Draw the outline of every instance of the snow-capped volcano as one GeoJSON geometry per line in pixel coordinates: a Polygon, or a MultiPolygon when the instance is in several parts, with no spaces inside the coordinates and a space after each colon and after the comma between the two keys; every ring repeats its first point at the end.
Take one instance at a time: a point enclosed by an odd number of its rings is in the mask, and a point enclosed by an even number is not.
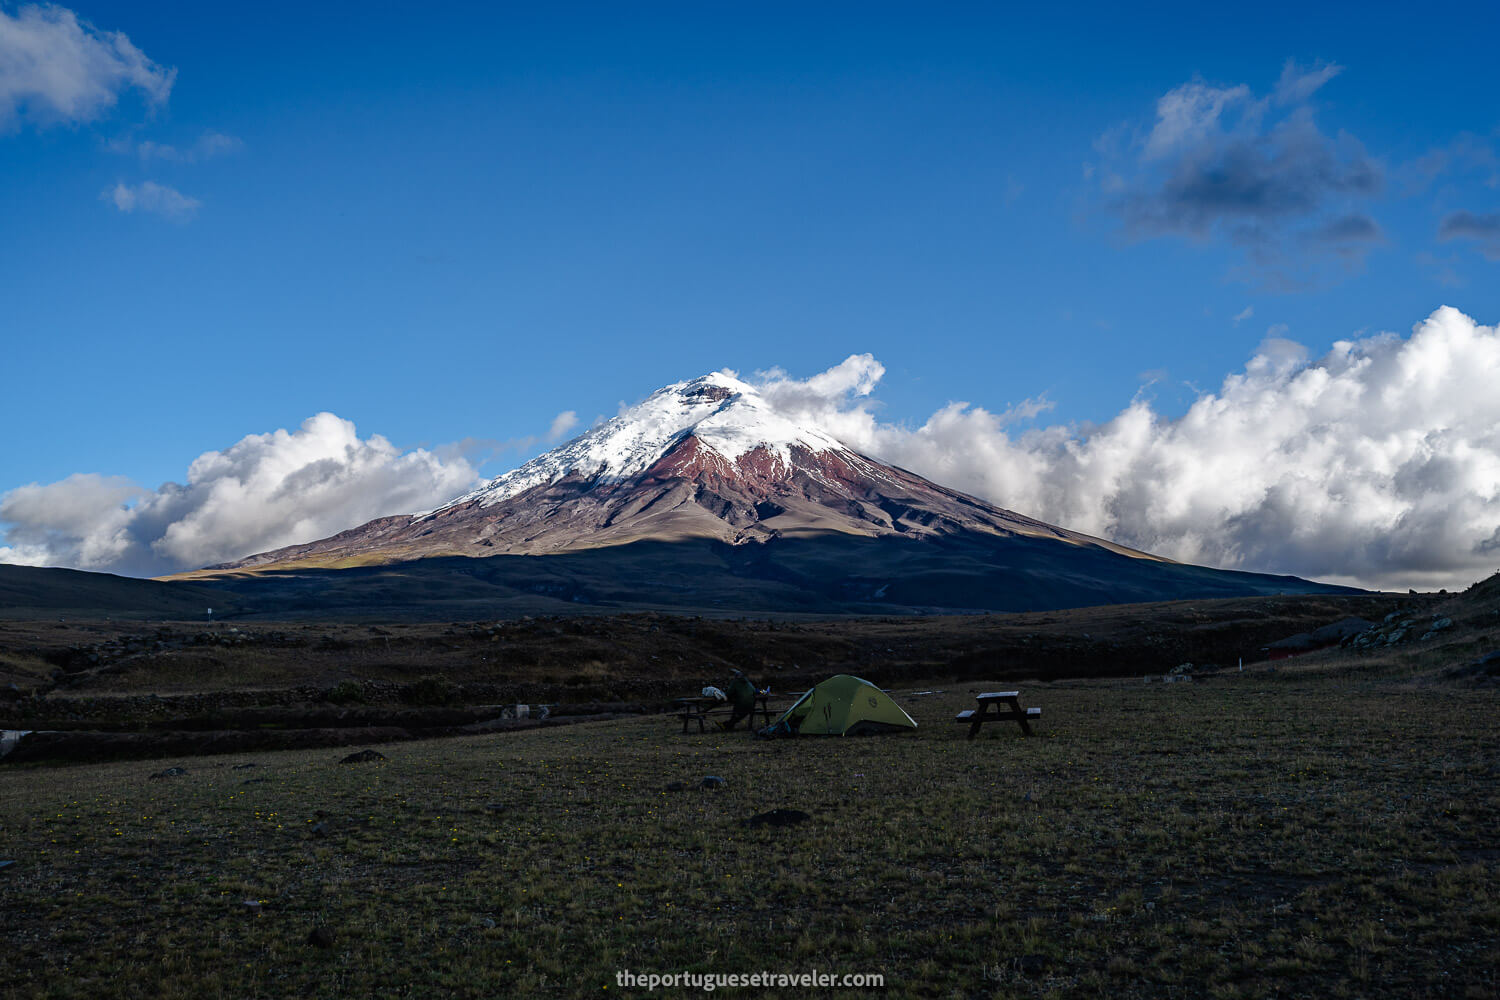
{"type": "Polygon", "coordinates": [[[780,411],[752,385],[720,371],[664,387],[621,414],[467,494],[429,511],[380,519],[329,539],[254,556],[224,569],[301,562],[360,564],[440,555],[544,554],[617,545],[639,540],[711,539],[736,544],[828,532],[867,537],[885,535],[920,537],[978,531],[993,534],[1038,536],[1122,552],[1130,551],[994,507],[852,451],[827,432],[780,411]]]}
{"type": "Polygon", "coordinates": [[[754,387],[729,374],[718,372],[664,387],[639,404],[582,435],[469,493],[417,517],[428,517],[457,506],[476,502],[484,508],[573,475],[600,484],[619,483],[650,471],[690,436],[696,443],[699,463],[715,466],[724,475],[736,469],[747,475],[774,479],[789,477],[797,466],[795,454],[827,452],[854,457],[838,441],[818,428],[796,422],[775,411],[754,387]]]}
{"type": "Polygon", "coordinates": [[[723,372],[669,385],[599,426],[468,493],[430,511],[384,517],[325,539],[261,554],[205,571],[338,570],[407,564],[399,573],[299,579],[295,586],[340,586],[357,578],[374,592],[410,586],[413,601],[458,577],[507,581],[503,587],[535,597],[616,606],[705,606],[800,610],[1064,607],[1123,601],[1323,589],[1291,578],[1232,573],[1176,564],[999,508],[851,450],[826,431],[780,410],[753,386],[723,372]],[[492,556],[567,556],[546,562],[476,558],[492,556]],[[458,563],[427,561],[454,556],[471,557],[458,563]]]}

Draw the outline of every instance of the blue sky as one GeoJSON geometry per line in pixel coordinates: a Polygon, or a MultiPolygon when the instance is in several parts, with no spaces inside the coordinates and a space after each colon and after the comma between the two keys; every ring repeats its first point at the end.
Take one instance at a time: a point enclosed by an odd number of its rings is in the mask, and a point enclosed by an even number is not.
{"type": "Polygon", "coordinates": [[[1500,319],[1500,111],[1493,67],[1496,8],[1314,5],[1128,10],[1114,4],[1017,11],[994,5],[321,5],[87,4],[39,9],[0,1],[0,204],[0,331],[6,350],[0,492],[85,474],[124,479],[144,490],[183,480],[196,456],[330,412],[403,452],[420,447],[447,457],[469,438],[468,462],[490,476],[545,448],[558,413],[573,411],[581,427],[662,384],[723,367],[807,377],[867,352],[884,367],[873,411],[892,427],[918,427],[952,400],[999,412],[1039,397],[1051,407],[1013,430],[1107,424],[1144,394],[1160,420],[1174,420],[1250,362],[1268,336],[1298,342],[1316,360],[1337,341],[1411,329],[1444,304],[1490,326],[1500,319]],[[42,68],[22,56],[71,39],[106,59],[42,68]],[[90,73],[97,97],[64,103],[56,73],[90,73]]]}

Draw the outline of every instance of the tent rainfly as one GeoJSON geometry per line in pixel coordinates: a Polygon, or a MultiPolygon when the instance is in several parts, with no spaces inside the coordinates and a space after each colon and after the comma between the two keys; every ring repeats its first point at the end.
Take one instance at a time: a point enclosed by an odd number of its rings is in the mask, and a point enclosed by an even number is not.
{"type": "Polygon", "coordinates": [[[885,693],[867,680],[841,673],[822,681],[797,700],[782,716],[765,731],[769,735],[858,735],[914,729],[918,724],[885,693]]]}

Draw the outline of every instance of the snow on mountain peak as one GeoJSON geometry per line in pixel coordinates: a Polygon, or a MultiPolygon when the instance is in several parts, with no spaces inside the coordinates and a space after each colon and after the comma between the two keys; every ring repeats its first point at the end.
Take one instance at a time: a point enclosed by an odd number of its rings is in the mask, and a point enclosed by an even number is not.
{"type": "Polygon", "coordinates": [[[756,388],[726,372],[716,372],[659,389],[642,402],[566,443],[494,479],[478,489],[430,511],[414,515],[418,519],[477,500],[483,507],[498,503],[536,487],[573,475],[610,482],[626,480],[645,472],[689,435],[731,464],[755,448],[764,448],[779,464],[789,467],[793,445],[815,452],[847,450],[828,433],[778,414],[756,388]]]}

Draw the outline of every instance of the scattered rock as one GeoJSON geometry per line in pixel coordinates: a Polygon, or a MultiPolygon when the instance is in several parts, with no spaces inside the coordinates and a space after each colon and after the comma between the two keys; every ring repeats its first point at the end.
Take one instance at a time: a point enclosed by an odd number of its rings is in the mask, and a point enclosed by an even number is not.
{"type": "Polygon", "coordinates": [[[722,777],[710,775],[703,778],[700,783],[700,788],[712,790],[726,786],[726,781],[722,777]]]}
{"type": "Polygon", "coordinates": [[[268,782],[270,779],[263,777],[258,778],[246,779],[242,784],[245,785],[268,782]]]}
{"type": "Polygon", "coordinates": [[[337,940],[333,931],[325,926],[317,926],[312,929],[307,938],[308,945],[324,949],[332,948],[337,940]]]}
{"type": "Polygon", "coordinates": [[[1453,626],[1453,622],[1451,618],[1444,617],[1434,620],[1430,625],[1427,632],[1419,638],[1423,641],[1433,638],[1443,631],[1453,626]]]}
{"type": "Polygon", "coordinates": [[[498,813],[506,811],[507,805],[501,802],[486,803],[482,808],[487,812],[498,813]]]}
{"type": "Polygon", "coordinates": [[[1374,622],[1355,616],[1351,616],[1307,632],[1299,633],[1271,643],[1262,649],[1272,652],[1282,652],[1291,655],[1353,642],[1359,637],[1378,627],[1374,622]]]}
{"type": "Polygon", "coordinates": [[[752,817],[748,820],[746,825],[752,829],[768,826],[778,828],[793,826],[810,820],[811,816],[805,812],[799,810],[778,808],[752,817]]]}
{"type": "Polygon", "coordinates": [[[232,767],[233,770],[241,770],[259,767],[257,763],[243,763],[241,764],[237,764],[232,767]]]}
{"type": "Polygon", "coordinates": [[[372,749],[367,749],[350,754],[342,759],[340,763],[347,764],[381,761],[388,760],[384,755],[372,749]]]}
{"type": "Polygon", "coordinates": [[[241,905],[246,912],[252,915],[258,915],[262,910],[262,904],[257,900],[243,900],[241,905]]]}
{"type": "Polygon", "coordinates": [[[479,920],[480,925],[488,929],[494,929],[497,925],[496,921],[491,917],[484,917],[479,920]]]}
{"type": "Polygon", "coordinates": [[[152,774],[148,777],[153,780],[186,775],[188,773],[186,769],[178,766],[174,766],[152,774]]]}

